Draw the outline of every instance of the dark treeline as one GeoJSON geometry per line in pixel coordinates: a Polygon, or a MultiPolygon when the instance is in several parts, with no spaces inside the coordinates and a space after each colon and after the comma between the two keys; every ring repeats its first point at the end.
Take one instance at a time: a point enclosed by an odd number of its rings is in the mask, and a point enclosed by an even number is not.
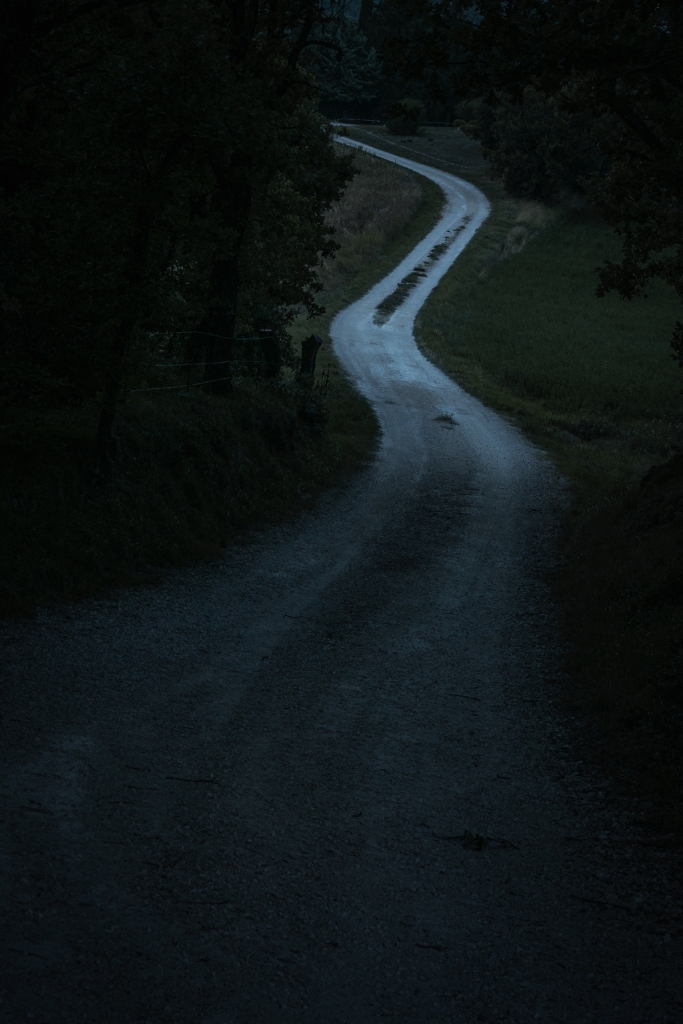
{"type": "MultiPolygon", "coordinates": [[[[460,103],[461,125],[479,140],[513,193],[547,199],[562,192],[581,189],[623,240],[623,258],[600,268],[599,293],[615,289],[627,299],[642,293],[653,278],[661,278],[675,288],[683,301],[683,9],[679,3],[656,0],[587,0],[581,3],[550,0],[388,0],[387,31],[381,47],[388,67],[405,79],[417,81],[436,100],[460,103]]],[[[672,340],[676,357],[683,366],[683,324],[677,323],[672,340]]]]}
{"type": "Polygon", "coordinates": [[[9,0],[3,6],[0,93],[0,334],[2,373],[0,400],[5,408],[42,408],[89,403],[99,407],[98,446],[100,465],[106,467],[111,454],[112,425],[118,401],[126,388],[145,386],[155,362],[206,362],[206,379],[214,392],[229,391],[232,361],[244,353],[234,338],[263,337],[266,351],[255,354],[276,367],[289,358],[286,324],[300,308],[316,311],[316,266],[335,249],[323,217],[350,177],[350,161],[335,154],[329,124],[318,112],[319,96],[308,58],[317,37],[326,47],[336,13],[315,0],[258,3],[247,0],[9,0]]]}
{"type": "Polygon", "coordinates": [[[572,112],[564,108],[556,96],[548,97],[528,86],[519,99],[514,100],[504,95],[460,102],[455,122],[465,133],[479,140],[483,154],[490,160],[492,172],[501,179],[507,191],[513,196],[553,203],[585,197],[592,174],[602,175],[609,166],[609,161],[601,145],[601,122],[585,111],[572,112]]]}
{"type": "MultiPolygon", "coordinates": [[[[7,0],[0,15],[0,401],[5,408],[95,404],[99,409],[98,448],[101,467],[109,460],[114,412],[125,389],[160,383],[150,370],[159,362],[200,364],[208,388],[226,393],[236,360],[260,361],[269,374],[291,358],[285,326],[301,308],[316,312],[316,267],[335,250],[323,218],[350,178],[350,160],[334,154],[329,123],[320,115],[359,111],[381,117],[402,132],[428,117],[451,117],[478,140],[512,194],[548,200],[581,190],[624,238],[624,259],[601,268],[599,288],[633,296],[659,276],[683,294],[683,58],[680,5],[630,0],[575,4],[554,0],[539,5],[531,0],[391,0],[334,6],[324,0],[7,0]]],[[[683,327],[677,325],[673,345],[683,363],[683,327]]]]}

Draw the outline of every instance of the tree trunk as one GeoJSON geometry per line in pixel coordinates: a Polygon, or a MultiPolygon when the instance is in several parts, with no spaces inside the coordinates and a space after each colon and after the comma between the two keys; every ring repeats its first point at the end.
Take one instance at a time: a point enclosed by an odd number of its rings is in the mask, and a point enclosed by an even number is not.
{"type": "MultiPolygon", "coordinates": [[[[116,448],[112,433],[118,399],[122,388],[125,370],[125,361],[130,339],[137,319],[128,312],[117,325],[105,376],[104,391],[99,420],[96,441],[96,455],[99,473],[106,479],[110,476],[116,448]]],[[[141,205],[138,209],[131,239],[129,261],[125,285],[121,290],[121,300],[130,302],[131,290],[139,288],[142,281],[148,251],[151,217],[149,209],[141,205]]]]}
{"type": "Polygon", "coordinates": [[[97,467],[101,478],[106,480],[110,477],[116,453],[116,443],[112,433],[117,403],[121,390],[125,369],[125,358],[134,323],[130,318],[121,322],[117,328],[111,349],[99,419],[96,440],[96,453],[97,467]]]}
{"type": "Polygon", "coordinates": [[[215,260],[213,267],[214,281],[211,306],[199,329],[204,335],[206,358],[204,379],[211,391],[216,394],[227,395],[232,389],[232,364],[236,314],[238,272],[237,253],[232,260],[215,260]]]}
{"type": "Polygon", "coordinates": [[[217,180],[219,201],[222,205],[224,222],[235,234],[234,247],[229,259],[218,257],[213,264],[213,287],[209,311],[200,330],[206,333],[206,351],[205,380],[212,392],[225,395],[232,389],[231,366],[239,290],[239,274],[241,250],[249,223],[252,197],[251,175],[252,171],[252,156],[247,153],[233,152],[227,160],[219,150],[213,150],[208,157],[217,180]]]}
{"type": "Polygon", "coordinates": [[[137,319],[137,304],[145,275],[156,190],[160,182],[176,161],[186,142],[186,135],[182,133],[172,140],[152,179],[145,198],[138,206],[131,235],[128,257],[128,265],[119,292],[122,307],[127,310],[117,326],[105,378],[104,392],[96,438],[96,455],[99,472],[105,479],[110,476],[116,448],[112,433],[117,403],[123,385],[126,357],[130,341],[137,319]]]}
{"type": "Polygon", "coordinates": [[[373,18],[374,8],[374,4],[373,0],[361,0],[360,11],[358,21],[358,28],[368,36],[373,18]]]}

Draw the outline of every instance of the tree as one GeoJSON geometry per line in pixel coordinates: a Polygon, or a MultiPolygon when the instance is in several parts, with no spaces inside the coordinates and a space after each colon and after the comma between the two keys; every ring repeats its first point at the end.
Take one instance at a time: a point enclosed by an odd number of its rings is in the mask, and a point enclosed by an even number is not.
{"type": "Polygon", "coordinates": [[[5,400],[100,402],[98,446],[102,466],[112,457],[111,426],[126,378],[154,355],[158,333],[180,338],[192,333],[203,342],[208,380],[219,392],[228,387],[237,318],[247,330],[267,318],[284,324],[299,304],[315,311],[315,266],[334,249],[323,215],[350,177],[350,161],[334,153],[329,125],[316,113],[316,84],[301,62],[316,25],[330,16],[314,3],[273,3],[257,11],[241,0],[160,0],[155,4],[108,0],[81,3],[40,0],[26,6],[16,1],[5,9],[3,44],[10,68],[0,84],[5,101],[0,164],[0,318],[5,400]]]}
{"type": "Polygon", "coordinates": [[[381,72],[378,56],[361,28],[347,17],[341,17],[330,25],[325,31],[319,30],[314,37],[319,44],[312,52],[310,66],[315,75],[323,102],[336,104],[375,98],[381,72]]]}
{"type": "Polygon", "coordinates": [[[465,132],[480,141],[483,154],[490,160],[492,168],[502,179],[507,190],[514,196],[551,202],[564,195],[584,193],[586,178],[602,167],[604,160],[598,141],[599,126],[591,115],[583,112],[571,112],[564,109],[555,97],[549,98],[527,87],[520,102],[514,102],[504,96],[496,97],[495,103],[478,101],[463,104],[460,118],[454,123],[465,132]]]}
{"type": "Polygon", "coordinates": [[[395,103],[389,108],[387,126],[390,133],[400,135],[418,135],[420,123],[424,116],[424,105],[417,99],[406,98],[395,103]]]}
{"type": "MultiPolygon", "coordinates": [[[[600,271],[600,293],[614,288],[627,298],[642,292],[653,277],[660,277],[674,287],[683,301],[683,7],[671,0],[592,0],[581,4],[557,0],[394,0],[403,13],[403,25],[386,45],[387,58],[405,74],[419,77],[438,93],[446,87],[460,97],[482,96],[490,101],[502,94],[520,103],[528,86],[557,103],[560,109],[592,115],[600,127],[599,143],[611,162],[607,173],[593,178],[590,195],[607,220],[623,238],[623,260],[606,264],[600,271]]],[[[677,323],[672,343],[679,362],[683,366],[683,325],[677,323]]]]}

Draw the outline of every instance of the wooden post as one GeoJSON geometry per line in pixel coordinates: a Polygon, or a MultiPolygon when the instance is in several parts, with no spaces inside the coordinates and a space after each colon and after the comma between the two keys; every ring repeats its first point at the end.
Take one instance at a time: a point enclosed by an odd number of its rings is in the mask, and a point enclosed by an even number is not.
{"type": "Polygon", "coordinates": [[[302,341],[301,375],[313,377],[315,372],[316,357],[319,350],[323,343],[321,338],[317,334],[313,334],[302,341]]]}

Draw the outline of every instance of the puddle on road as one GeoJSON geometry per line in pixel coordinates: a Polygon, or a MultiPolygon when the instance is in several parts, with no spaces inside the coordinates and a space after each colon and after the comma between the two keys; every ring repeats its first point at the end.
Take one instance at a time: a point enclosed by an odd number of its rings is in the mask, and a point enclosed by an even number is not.
{"type": "Polygon", "coordinates": [[[378,304],[373,320],[376,325],[385,324],[397,309],[401,306],[417,283],[426,276],[433,265],[447,250],[471,220],[471,216],[467,216],[457,227],[448,232],[443,241],[434,247],[423,262],[419,264],[401,281],[393,292],[378,304]]]}

